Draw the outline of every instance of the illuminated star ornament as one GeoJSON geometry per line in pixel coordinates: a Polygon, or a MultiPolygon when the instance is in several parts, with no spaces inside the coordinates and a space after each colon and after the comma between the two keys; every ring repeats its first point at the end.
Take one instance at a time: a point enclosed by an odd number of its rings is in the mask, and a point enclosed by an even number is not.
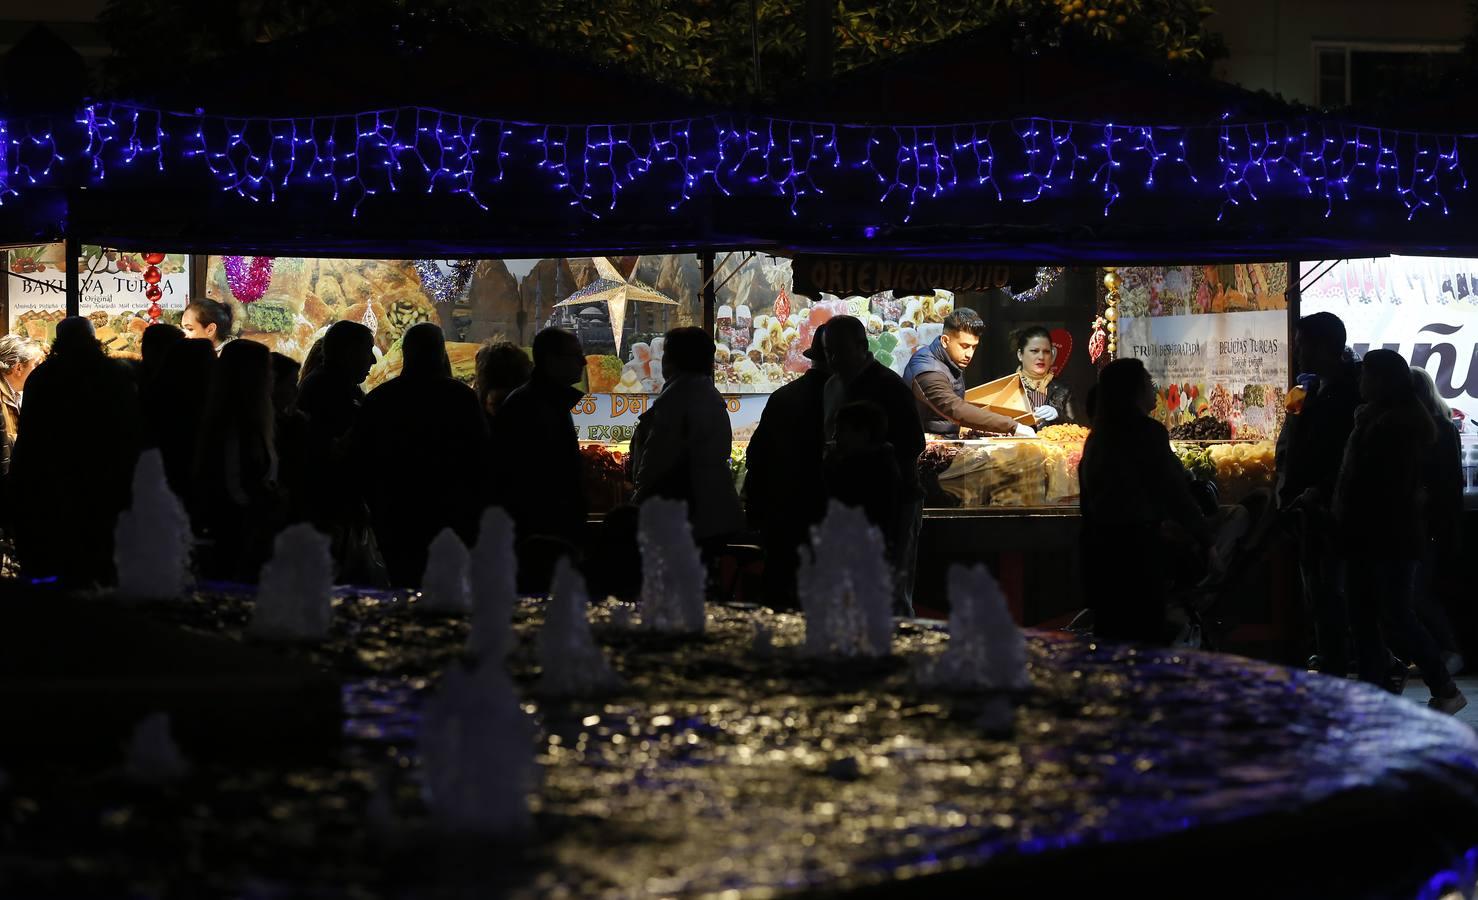
{"type": "Polygon", "coordinates": [[[621,348],[625,317],[628,302],[635,301],[676,305],[676,301],[653,288],[635,279],[627,279],[605,256],[592,258],[600,277],[556,305],[570,306],[604,302],[608,308],[616,352],[619,357],[621,348]]]}

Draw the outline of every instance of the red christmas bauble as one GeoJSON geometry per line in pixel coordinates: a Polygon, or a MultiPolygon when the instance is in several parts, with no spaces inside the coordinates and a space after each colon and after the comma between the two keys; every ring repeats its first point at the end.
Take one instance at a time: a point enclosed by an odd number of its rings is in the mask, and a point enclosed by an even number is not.
{"type": "Polygon", "coordinates": [[[165,260],[167,254],[154,252],[143,254],[144,261],[150,265],[157,265],[165,260]]]}
{"type": "Polygon", "coordinates": [[[146,289],[145,295],[148,300],[152,302],[157,302],[162,296],[162,290],[156,285],[152,285],[146,289]]]}
{"type": "Polygon", "coordinates": [[[162,277],[157,266],[151,264],[145,271],[143,277],[145,282],[151,285],[155,285],[160,282],[162,277]]]}
{"type": "Polygon", "coordinates": [[[150,319],[157,321],[162,315],[162,309],[157,303],[153,303],[147,311],[150,319]]]}

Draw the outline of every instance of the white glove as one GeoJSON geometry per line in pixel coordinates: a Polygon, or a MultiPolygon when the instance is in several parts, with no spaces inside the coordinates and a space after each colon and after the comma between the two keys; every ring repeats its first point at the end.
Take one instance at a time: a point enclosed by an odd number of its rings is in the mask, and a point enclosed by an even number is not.
{"type": "Polygon", "coordinates": [[[1018,424],[1015,431],[1015,436],[1028,438],[1036,436],[1036,431],[1032,427],[1022,424],[1018,424]]]}
{"type": "Polygon", "coordinates": [[[1049,405],[1044,405],[1034,409],[1033,414],[1039,422],[1050,422],[1055,421],[1058,417],[1058,411],[1053,407],[1049,405]]]}

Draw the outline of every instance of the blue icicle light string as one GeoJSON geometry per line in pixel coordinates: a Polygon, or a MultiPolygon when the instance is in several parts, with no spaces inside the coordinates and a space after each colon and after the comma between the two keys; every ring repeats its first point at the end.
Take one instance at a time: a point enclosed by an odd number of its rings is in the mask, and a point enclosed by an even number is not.
{"type": "Polygon", "coordinates": [[[207,173],[220,189],[251,203],[273,202],[289,192],[318,193],[346,206],[352,216],[379,195],[412,190],[461,198],[489,212],[506,180],[546,187],[552,197],[596,220],[619,209],[630,190],[675,210],[698,197],[778,197],[793,216],[826,216],[825,194],[837,195],[842,203],[874,202],[877,222],[908,223],[921,208],[950,201],[983,208],[1095,197],[1106,217],[1128,200],[1163,192],[1200,200],[1220,219],[1232,210],[1270,198],[1300,198],[1321,207],[1326,217],[1348,202],[1399,204],[1410,220],[1422,213],[1448,214],[1450,195],[1468,188],[1460,154],[1473,135],[1395,130],[1312,119],[1185,126],[1129,125],[1036,118],[938,125],[853,125],[730,114],[666,121],[595,124],[547,124],[470,116],[420,106],[309,117],[237,117],[176,112],[102,101],[83,108],[54,134],[49,120],[0,120],[0,199],[71,176],[100,187],[118,175],[207,173]],[[82,163],[65,172],[72,147],[82,163]]]}

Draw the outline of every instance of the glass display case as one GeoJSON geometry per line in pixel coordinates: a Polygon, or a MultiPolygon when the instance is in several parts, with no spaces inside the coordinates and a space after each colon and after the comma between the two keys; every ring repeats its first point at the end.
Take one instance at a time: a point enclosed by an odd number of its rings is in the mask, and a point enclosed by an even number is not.
{"type": "MultiPolygon", "coordinates": [[[[582,462],[582,481],[586,494],[589,512],[603,514],[618,506],[631,502],[634,489],[629,460],[631,441],[608,442],[583,440],[579,442],[582,462]]],[[[746,467],[747,440],[735,440],[732,445],[730,460],[730,472],[737,490],[742,496],[746,467]]]]}
{"type": "MultiPolygon", "coordinates": [[[[1078,470],[1088,429],[1069,425],[1045,428],[1037,438],[992,437],[960,440],[929,440],[919,462],[920,479],[926,494],[925,508],[1029,512],[1034,510],[1075,511],[1078,505],[1078,470]]],[[[1258,488],[1273,488],[1275,475],[1273,442],[1265,440],[1171,440],[1171,448],[1193,478],[1216,482],[1221,503],[1234,505],[1258,488]]],[[[628,464],[629,442],[581,441],[585,489],[592,513],[601,513],[630,500],[633,489],[628,464]]],[[[742,493],[746,469],[747,441],[734,441],[730,462],[736,488],[742,493]]]]}
{"type": "MultiPolygon", "coordinates": [[[[1036,510],[1076,510],[1078,503],[1078,468],[1088,430],[1070,425],[1044,429],[1042,438],[993,437],[969,440],[930,440],[920,460],[920,475],[926,494],[926,507],[938,509],[1036,510]]],[[[1274,486],[1274,444],[1270,441],[1171,441],[1171,448],[1192,476],[1216,483],[1222,504],[1238,503],[1253,490],[1274,486]]]]}

